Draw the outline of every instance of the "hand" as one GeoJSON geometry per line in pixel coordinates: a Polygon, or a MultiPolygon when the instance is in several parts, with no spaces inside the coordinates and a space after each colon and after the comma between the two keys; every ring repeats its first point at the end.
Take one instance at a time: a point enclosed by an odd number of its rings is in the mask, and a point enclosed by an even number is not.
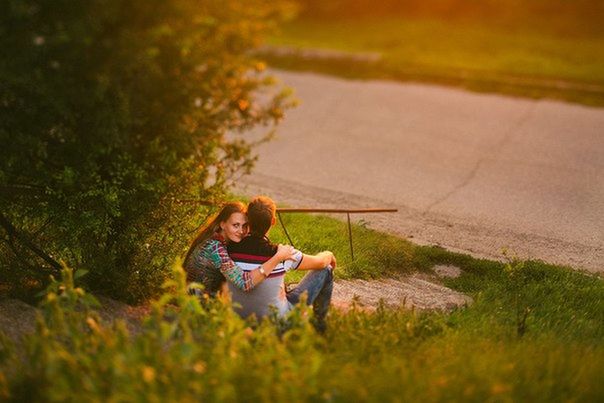
{"type": "Polygon", "coordinates": [[[337,264],[335,256],[331,251],[324,251],[319,254],[323,255],[324,260],[326,268],[328,265],[332,270],[336,268],[336,264],[337,264]]]}
{"type": "Polygon", "coordinates": [[[278,260],[282,261],[283,260],[294,260],[294,250],[293,246],[289,245],[279,244],[275,256],[277,256],[278,260]]]}
{"type": "Polygon", "coordinates": [[[333,272],[334,269],[335,270],[337,263],[336,259],[334,254],[332,252],[331,257],[331,261],[329,265],[331,266],[333,272]]]}

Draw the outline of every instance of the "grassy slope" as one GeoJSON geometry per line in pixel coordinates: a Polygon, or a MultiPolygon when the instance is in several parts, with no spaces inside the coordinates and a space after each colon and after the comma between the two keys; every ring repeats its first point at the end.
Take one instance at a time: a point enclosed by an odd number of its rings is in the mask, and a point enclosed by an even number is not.
{"type": "MultiPolygon", "coordinates": [[[[446,284],[474,297],[474,305],[447,315],[436,313],[420,314],[403,310],[378,309],[374,314],[358,311],[331,314],[326,338],[317,337],[304,323],[304,315],[296,317],[300,325],[279,339],[268,322],[251,333],[235,318],[217,305],[200,316],[185,295],[176,296],[182,311],[168,314],[169,305],[159,309],[157,317],[146,324],[145,333],[125,338],[120,333],[79,318],[75,311],[72,325],[66,329],[51,321],[27,361],[17,364],[9,357],[6,365],[23,365],[18,378],[5,383],[4,392],[17,397],[45,396],[49,400],[59,400],[74,393],[105,400],[110,397],[154,399],[170,395],[174,401],[196,398],[220,401],[236,400],[238,396],[253,400],[389,401],[393,400],[500,401],[596,401],[604,399],[604,385],[600,380],[604,365],[604,282],[601,278],[538,262],[528,262],[511,276],[502,263],[476,259],[437,248],[419,246],[357,225],[353,227],[356,261],[349,258],[346,223],[328,217],[297,214],[283,216],[296,246],[311,253],[330,248],[339,256],[339,277],[373,277],[428,269],[436,263],[456,264],[465,271],[461,277],[446,284]],[[518,337],[517,308],[530,308],[525,335],[518,337]],[[79,334],[73,330],[85,323],[93,329],[79,334]]],[[[286,240],[279,228],[271,231],[273,241],[286,240]]],[[[0,363],[8,357],[0,347],[0,363]]],[[[57,302],[56,296],[48,300],[51,307],[57,302]]],[[[0,397],[4,385],[0,375],[0,397]]]]}
{"type": "MultiPolygon", "coordinates": [[[[521,305],[531,307],[529,322],[533,323],[539,331],[566,337],[595,341],[604,340],[604,283],[602,276],[585,274],[574,270],[537,261],[522,262],[522,268],[517,270],[516,275],[505,271],[510,269],[506,263],[474,258],[465,254],[454,253],[438,247],[418,246],[406,240],[353,224],[353,240],[355,247],[355,261],[351,260],[348,241],[346,223],[326,216],[313,216],[302,214],[287,214],[282,217],[296,247],[308,253],[315,253],[321,250],[332,250],[338,258],[337,278],[374,278],[409,273],[419,270],[428,271],[436,264],[451,264],[460,267],[464,273],[460,278],[447,280],[448,286],[471,295],[478,302],[472,307],[454,314],[467,325],[489,332],[495,330],[488,326],[484,326],[484,321],[499,316],[497,322],[506,323],[514,318],[499,313],[515,304],[517,294],[521,296],[521,305]]],[[[274,228],[269,235],[274,242],[288,242],[280,228],[274,228]]]]}
{"type": "Polygon", "coordinates": [[[268,57],[275,66],[295,69],[316,70],[348,76],[365,77],[383,77],[406,80],[416,80],[466,86],[475,90],[496,91],[526,96],[559,98],[604,106],[604,37],[597,33],[584,33],[572,35],[539,29],[530,26],[498,27],[483,21],[448,21],[433,19],[415,19],[394,18],[390,19],[366,19],[329,22],[317,20],[296,20],[283,27],[282,34],[271,39],[270,44],[315,48],[327,48],[353,52],[377,52],[383,55],[383,62],[352,67],[350,61],[310,61],[293,56],[287,57],[268,57]]]}
{"type": "MultiPolygon", "coordinates": [[[[337,273],[341,277],[373,277],[428,269],[435,264],[455,264],[465,271],[460,278],[446,281],[448,286],[471,295],[476,300],[472,306],[449,315],[431,314],[419,316],[402,311],[380,311],[376,314],[354,313],[334,316],[331,323],[333,331],[329,333],[324,380],[332,381],[329,374],[344,371],[346,382],[340,376],[332,382],[334,390],[349,388],[350,395],[368,393],[365,398],[376,401],[390,398],[433,400],[482,400],[487,399],[540,400],[591,399],[604,397],[604,390],[596,380],[597,372],[604,368],[604,282],[601,277],[585,275],[569,268],[557,267],[537,261],[525,262],[524,267],[512,275],[507,272],[505,264],[449,252],[440,248],[424,247],[359,226],[353,226],[356,260],[352,262],[349,255],[346,224],[331,218],[293,215],[285,216],[288,230],[299,247],[314,252],[324,249],[334,250],[339,257],[340,267],[337,273]],[[526,323],[527,331],[522,338],[517,336],[517,313],[530,308],[526,323]]],[[[275,229],[272,237],[280,241],[286,241],[281,231],[275,229]]]]}

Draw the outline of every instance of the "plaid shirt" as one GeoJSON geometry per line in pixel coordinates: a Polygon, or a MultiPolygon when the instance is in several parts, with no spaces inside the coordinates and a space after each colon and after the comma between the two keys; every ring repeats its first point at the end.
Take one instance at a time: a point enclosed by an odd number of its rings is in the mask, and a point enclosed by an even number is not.
{"type": "Polygon", "coordinates": [[[226,246],[226,240],[220,234],[216,234],[205,242],[197,245],[187,262],[185,262],[185,267],[187,274],[187,280],[191,282],[198,282],[204,285],[205,291],[214,296],[220,288],[223,282],[227,280],[240,290],[246,291],[250,291],[254,286],[250,272],[245,272],[238,266],[233,261],[228,254],[226,246]]]}

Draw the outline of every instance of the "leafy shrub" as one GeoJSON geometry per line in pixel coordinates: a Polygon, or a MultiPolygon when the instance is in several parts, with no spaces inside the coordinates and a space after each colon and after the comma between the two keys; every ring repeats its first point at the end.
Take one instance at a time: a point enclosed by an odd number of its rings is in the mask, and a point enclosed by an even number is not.
{"type": "MultiPolygon", "coordinates": [[[[327,335],[321,337],[313,331],[307,309],[295,310],[290,320],[290,329],[283,334],[273,322],[250,323],[240,320],[223,300],[201,301],[188,295],[183,271],[177,266],[160,299],[155,302],[137,332],[129,332],[123,322],[105,323],[97,316],[95,300],[75,285],[70,271],[65,269],[63,280],[52,282],[44,299],[36,333],[29,340],[27,349],[20,358],[14,350],[6,350],[5,360],[0,362],[0,375],[10,365],[10,375],[0,378],[0,397],[16,401],[61,401],[77,399],[81,401],[266,401],[283,400],[306,401],[496,401],[559,401],[563,400],[598,401],[604,396],[601,374],[604,367],[604,350],[601,339],[582,339],[582,332],[563,338],[537,325],[522,338],[510,337],[480,318],[498,314],[497,307],[484,311],[488,304],[447,315],[380,308],[375,312],[367,312],[354,305],[349,312],[330,312],[327,335]],[[458,320],[465,315],[473,322],[458,320]]],[[[601,331],[602,325],[594,322],[591,326],[601,331]]],[[[594,291],[602,289],[601,279],[594,291]]],[[[590,298],[599,296],[592,291],[590,298]]]]}
{"type": "Polygon", "coordinates": [[[265,399],[269,397],[305,399],[309,397],[305,384],[316,378],[320,359],[314,350],[322,342],[310,324],[306,308],[296,311],[290,319],[291,329],[281,338],[275,326],[266,320],[253,330],[222,301],[209,299],[200,303],[197,297],[188,295],[184,272],[177,264],[173,277],[163,285],[167,292],[152,305],[152,313],[142,322],[140,334],[130,334],[122,321],[109,325],[104,324],[95,310],[96,300],[74,284],[72,270],[64,269],[62,281],[52,281],[41,307],[43,314],[38,319],[36,335],[30,339],[25,362],[14,360],[13,364],[22,366],[10,382],[10,397],[19,400],[35,400],[62,401],[72,399],[76,392],[81,400],[162,400],[167,396],[176,401],[207,400],[214,401],[235,400],[238,395],[265,399]]]}
{"type": "Polygon", "coordinates": [[[174,198],[220,198],[233,172],[249,170],[253,163],[249,143],[236,133],[257,125],[270,125],[278,121],[290,103],[286,92],[270,88],[274,82],[263,73],[264,63],[249,56],[249,51],[261,43],[262,35],[288,11],[283,3],[264,0],[204,0],[135,0],[126,2],[118,0],[6,0],[0,6],[0,46],[3,50],[0,76],[0,277],[14,288],[41,288],[51,272],[58,275],[61,259],[90,270],[89,285],[122,298],[141,299],[153,294],[164,280],[166,263],[172,261],[195,224],[193,206],[172,203],[174,198]]]}

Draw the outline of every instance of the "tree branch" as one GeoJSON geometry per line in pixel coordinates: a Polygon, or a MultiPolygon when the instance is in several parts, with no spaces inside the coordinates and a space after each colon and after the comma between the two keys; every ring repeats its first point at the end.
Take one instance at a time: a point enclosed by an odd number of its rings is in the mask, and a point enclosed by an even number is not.
{"type": "Polygon", "coordinates": [[[12,223],[4,216],[4,214],[0,213],[0,225],[5,229],[9,236],[16,239],[43,260],[56,270],[60,271],[62,267],[58,262],[53,259],[45,252],[34,244],[16,229],[12,223]]]}
{"type": "Polygon", "coordinates": [[[18,249],[13,241],[14,238],[9,236],[8,239],[3,239],[3,240],[9,247],[15,256],[21,263],[25,268],[31,271],[35,271],[35,267],[28,262],[22,255],[18,249]]]}

